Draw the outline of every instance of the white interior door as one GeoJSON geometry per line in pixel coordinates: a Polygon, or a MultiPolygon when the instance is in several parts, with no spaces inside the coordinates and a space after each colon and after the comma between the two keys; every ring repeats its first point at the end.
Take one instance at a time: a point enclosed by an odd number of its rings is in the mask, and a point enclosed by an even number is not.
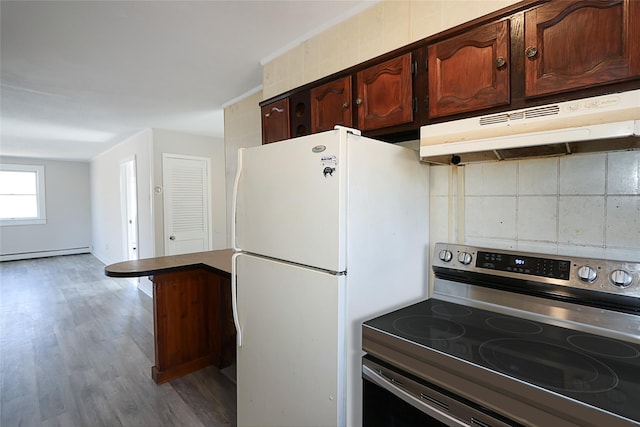
{"type": "Polygon", "coordinates": [[[243,338],[237,353],[237,410],[239,426],[326,426],[345,425],[345,411],[344,298],[345,278],[289,264],[243,254],[237,258],[237,288],[238,316],[243,338]]]}
{"type": "Polygon", "coordinates": [[[121,205],[122,214],[124,251],[127,260],[136,260],[139,258],[138,243],[138,228],[137,195],[136,162],[135,156],[121,161],[120,166],[121,205]]]}
{"type": "Polygon", "coordinates": [[[163,169],[164,205],[163,209],[164,219],[164,239],[165,255],[172,255],[210,250],[210,219],[209,168],[210,160],[206,158],[176,155],[163,153],[163,169]]]}

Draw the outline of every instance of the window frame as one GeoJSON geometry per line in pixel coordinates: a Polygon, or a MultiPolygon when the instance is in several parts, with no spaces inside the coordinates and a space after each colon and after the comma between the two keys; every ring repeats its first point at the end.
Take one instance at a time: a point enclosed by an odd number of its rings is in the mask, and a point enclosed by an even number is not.
{"type": "Polygon", "coordinates": [[[36,172],[36,191],[37,207],[38,213],[37,217],[30,218],[0,219],[0,226],[27,225],[37,225],[46,224],[47,218],[46,219],[45,175],[45,169],[44,165],[10,164],[2,163],[0,166],[0,171],[27,172],[36,172]]]}

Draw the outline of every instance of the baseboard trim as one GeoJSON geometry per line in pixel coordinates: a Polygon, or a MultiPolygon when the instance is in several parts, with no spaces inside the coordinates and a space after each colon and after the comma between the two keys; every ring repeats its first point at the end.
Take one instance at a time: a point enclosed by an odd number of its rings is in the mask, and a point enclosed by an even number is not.
{"type": "Polygon", "coordinates": [[[70,255],[91,253],[91,247],[81,247],[79,248],[74,248],[54,250],[40,251],[28,252],[22,253],[6,254],[0,255],[0,261],[7,261],[22,260],[40,258],[64,255],[70,255]]]}

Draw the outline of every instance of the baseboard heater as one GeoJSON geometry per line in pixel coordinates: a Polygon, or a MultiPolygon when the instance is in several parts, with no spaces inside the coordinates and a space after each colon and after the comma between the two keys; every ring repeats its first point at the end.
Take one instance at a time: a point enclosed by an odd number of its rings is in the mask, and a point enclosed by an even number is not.
{"type": "Polygon", "coordinates": [[[31,259],[48,257],[65,255],[69,255],[91,253],[91,248],[87,246],[88,247],[84,247],[50,250],[36,251],[24,252],[20,253],[2,254],[0,256],[0,261],[9,261],[31,259]]]}

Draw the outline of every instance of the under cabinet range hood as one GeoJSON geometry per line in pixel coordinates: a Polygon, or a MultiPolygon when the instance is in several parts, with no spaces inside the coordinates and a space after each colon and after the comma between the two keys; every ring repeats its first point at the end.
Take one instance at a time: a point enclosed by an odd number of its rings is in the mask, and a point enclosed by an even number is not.
{"type": "Polygon", "coordinates": [[[463,164],[481,161],[507,160],[537,157],[543,157],[590,152],[640,149],[640,90],[623,92],[499,113],[423,126],[420,139],[420,157],[423,162],[442,164],[463,164]]]}

